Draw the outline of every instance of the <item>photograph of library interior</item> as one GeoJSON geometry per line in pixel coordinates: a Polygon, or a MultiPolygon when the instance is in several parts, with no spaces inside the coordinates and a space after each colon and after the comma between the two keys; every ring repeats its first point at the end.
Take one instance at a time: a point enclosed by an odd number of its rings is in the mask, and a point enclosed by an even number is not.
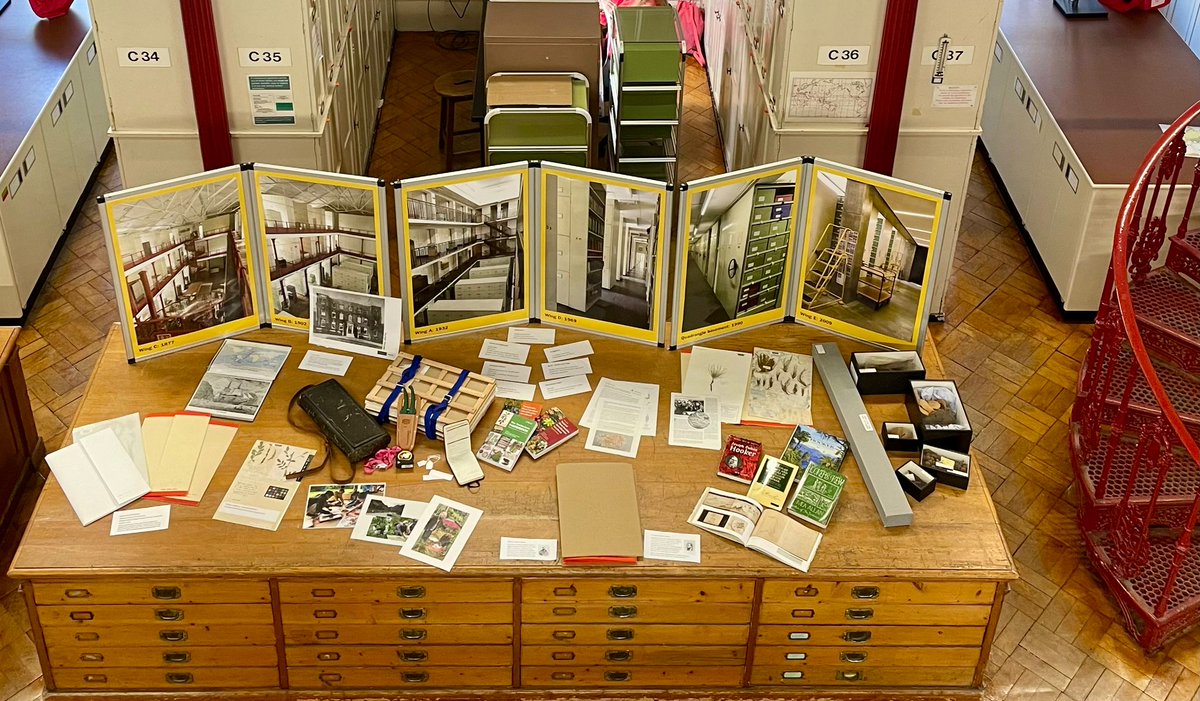
{"type": "Polygon", "coordinates": [[[0,675],[0,701],[578,701],[1200,701],[1200,150],[1200,0],[884,0],[769,2],[730,0],[187,0],[0,0],[0,675]]]}

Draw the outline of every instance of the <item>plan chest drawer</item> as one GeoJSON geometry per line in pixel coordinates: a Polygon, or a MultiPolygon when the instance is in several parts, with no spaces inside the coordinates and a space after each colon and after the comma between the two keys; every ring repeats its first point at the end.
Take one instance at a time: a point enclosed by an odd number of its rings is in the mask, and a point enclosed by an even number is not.
{"type": "Polygon", "coordinates": [[[513,660],[512,645],[431,645],[343,645],[338,647],[310,645],[287,647],[287,661],[289,666],[356,667],[370,666],[417,667],[437,666],[493,667],[498,666],[511,667],[513,660]]]}
{"type": "Polygon", "coordinates": [[[41,625],[48,628],[58,626],[74,626],[78,627],[128,625],[147,625],[158,626],[165,623],[220,625],[229,623],[248,624],[273,624],[273,616],[270,604],[255,605],[232,604],[100,605],[85,605],[38,606],[38,617],[41,625]]]}
{"type": "Polygon", "coordinates": [[[109,667],[102,670],[74,669],[54,671],[53,675],[56,687],[66,690],[91,690],[110,689],[133,690],[164,690],[181,691],[195,689],[226,689],[278,687],[280,683],[278,671],[275,667],[254,667],[217,667],[182,669],[109,667]]]}
{"type": "Polygon", "coordinates": [[[281,615],[283,624],[325,622],[343,624],[395,624],[407,622],[438,624],[484,624],[511,623],[513,618],[512,604],[508,603],[413,603],[366,604],[354,603],[312,604],[281,604],[281,615]]]}
{"type": "Polygon", "coordinates": [[[508,687],[512,685],[512,668],[498,667],[484,668],[464,667],[425,668],[420,669],[373,667],[351,668],[334,668],[289,668],[289,678],[292,688],[316,690],[345,688],[374,689],[443,688],[468,687],[508,687]]]}
{"type": "Polygon", "coordinates": [[[411,644],[434,645],[455,645],[459,644],[482,645],[510,644],[513,639],[513,624],[475,625],[424,625],[419,622],[383,625],[350,625],[325,622],[310,624],[290,624],[284,626],[284,638],[288,645],[327,645],[331,644],[354,645],[402,645],[411,644]]]}
{"type": "Polygon", "coordinates": [[[142,667],[166,667],[173,668],[210,667],[234,664],[245,667],[276,667],[278,662],[275,647],[271,645],[245,646],[234,647],[184,646],[168,649],[161,647],[113,647],[97,644],[83,647],[53,646],[49,652],[51,666],[58,668],[142,667]]]}
{"type": "Polygon", "coordinates": [[[774,603],[790,602],[817,605],[826,603],[881,604],[970,604],[991,605],[995,594],[995,584],[990,582],[924,582],[902,581],[878,582],[839,582],[776,580],[766,580],[763,585],[763,601],[774,603]]]}
{"type": "Polygon", "coordinates": [[[522,626],[522,643],[528,645],[560,645],[567,642],[576,645],[727,645],[745,645],[749,636],[749,625],[727,625],[616,623],[606,625],[563,623],[557,624],[527,624],[522,626]]]}
{"type": "Polygon", "coordinates": [[[307,580],[280,580],[278,586],[280,601],[284,603],[335,602],[392,603],[433,602],[504,603],[513,601],[513,580],[429,579],[338,579],[326,578],[307,580]]]}
{"type": "Polygon", "coordinates": [[[41,628],[47,647],[93,647],[98,644],[105,646],[145,646],[170,648],[191,645],[216,646],[274,645],[276,638],[274,625],[242,625],[214,626],[193,623],[182,625],[175,623],[164,623],[156,625],[88,626],[70,627],[62,626],[41,628]]]}
{"type": "Polygon", "coordinates": [[[34,600],[39,605],[71,604],[152,604],[161,605],[173,603],[271,603],[270,587],[266,581],[240,580],[231,579],[213,580],[178,579],[167,577],[153,580],[82,580],[38,582],[34,587],[34,600]]]}
{"type": "Polygon", "coordinates": [[[711,580],[641,580],[633,578],[627,580],[585,579],[525,579],[522,584],[522,601],[526,603],[561,602],[610,602],[663,603],[750,603],[754,598],[754,582],[711,580]]]}

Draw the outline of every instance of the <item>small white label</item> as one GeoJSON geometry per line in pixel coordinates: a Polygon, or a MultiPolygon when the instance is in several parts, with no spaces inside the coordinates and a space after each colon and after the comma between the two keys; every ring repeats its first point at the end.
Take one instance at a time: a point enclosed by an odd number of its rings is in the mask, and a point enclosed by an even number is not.
{"type": "Polygon", "coordinates": [[[874,432],[874,428],[870,418],[868,414],[863,413],[859,415],[860,420],[865,430],[872,432],[874,432]]]}
{"type": "Polygon", "coordinates": [[[57,124],[62,114],[63,109],[61,101],[55,103],[55,105],[52,109],[51,116],[52,122],[52,126],[57,124]]]}
{"type": "Polygon", "coordinates": [[[878,368],[868,367],[866,368],[862,368],[858,371],[862,374],[866,374],[875,373],[878,368]]]}
{"type": "Polygon", "coordinates": [[[868,65],[870,48],[869,44],[858,46],[823,46],[819,47],[817,62],[820,65],[868,65]]]}
{"type": "Polygon", "coordinates": [[[292,66],[291,50],[287,48],[239,48],[239,62],[242,67],[275,66],[292,66]]]}
{"type": "Polygon", "coordinates": [[[825,353],[823,346],[818,345],[814,345],[814,349],[817,354],[822,355],[825,353]]]}
{"type": "Polygon", "coordinates": [[[63,101],[64,107],[69,104],[75,93],[75,90],[73,85],[73,81],[69,81],[64,90],[63,95],[63,101]]]}
{"type": "MultiPolygon", "coordinates": [[[[974,58],[975,46],[955,46],[951,45],[947,50],[945,65],[972,65],[974,58]]],[[[922,65],[936,65],[939,50],[939,46],[925,46],[922,50],[922,65]]]]}
{"type": "Polygon", "coordinates": [[[96,56],[97,52],[96,44],[93,42],[89,47],[86,53],[86,58],[88,63],[91,64],[94,60],[96,56]]]}
{"type": "Polygon", "coordinates": [[[126,67],[171,67],[170,50],[165,47],[151,47],[147,48],[129,47],[117,48],[118,60],[118,65],[126,67]]]}
{"type": "Polygon", "coordinates": [[[932,106],[936,108],[962,109],[967,108],[975,108],[977,104],[978,92],[978,87],[974,85],[934,85],[933,90],[932,106]]]}

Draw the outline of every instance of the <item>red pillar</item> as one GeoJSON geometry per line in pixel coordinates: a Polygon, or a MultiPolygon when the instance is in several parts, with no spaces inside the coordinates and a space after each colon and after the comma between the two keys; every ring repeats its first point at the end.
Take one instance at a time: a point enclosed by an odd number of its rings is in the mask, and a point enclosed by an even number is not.
{"type": "Polygon", "coordinates": [[[180,4],[200,145],[204,168],[209,170],[234,164],[225,96],[211,0],[179,0],[180,4]]]}
{"type": "Polygon", "coordinates": [[[892,174],[894,165],[917,11],[918,0],[888,0],[880,49],[863,166],[865,169],[888,175],[892,174]]]}

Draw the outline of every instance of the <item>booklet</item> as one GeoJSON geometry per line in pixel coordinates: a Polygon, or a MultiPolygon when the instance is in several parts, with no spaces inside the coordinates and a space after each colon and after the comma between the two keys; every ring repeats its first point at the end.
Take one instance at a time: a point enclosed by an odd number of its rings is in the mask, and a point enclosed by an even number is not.
{"type": "Polygon", "coordinates": [[[752,480],[747,496],[770,509],[781,510],[793,483],[800,471],[798,466],[771,456],[764,456],[752,480]]]}
{"type": "Polygon", "coordinates": [[[424,502],[414,501],[375,495],[371,495],[367,499],[351,535],[351,539],[387,545],[402,546],[414,529],[417,523],[425,514],[428,504],[424,502]]]}
{"type": "Polygon", "coordinates": [[[721,423],[736,424],[741,422],[751,370],[751,355],[747,353],[714,349],[696,345],[692,350],[691,356],[682,386],[682,394],[717,397],[720,403],[720,419],[721,423]]]}
{"type": "Polygon", "coordinates": [[[267,530],[277,530],[289,505],[302,486],[297,482],[285,479],[284,475],[300,471],[309,466],[316,451],[258,439],[252,447],[213,516],[217,520],[267,530]]]}
{"type": "Polygon", "coordinates": [[[399,554],[450,572],[483,514],[481,510],[435,495],[429,504],[424,516],[416,525],[411,536],[404,542],[399,554]]]}
{"type": "Polygon", "coordinates": [[[274,381],[292,349],[286,346],[227,339],[213,359],[188,403],[187,410],[235,420],[254,421],[274,381]]]}
{"type": "Polygon", "coordinates": [[[476,453],[478,459],[507,471],[512,471],[524,448],[537,427],[537,420],[542,408],[540,404],[515,400],[506,400],[495,424],[476,453]]]}
{"type": "Polygon", "coordinates": [[[525,446],[526,452],[535,460],[559,447],[567,441],[578,434],[578,428],[557,406],[542,411],[537,420],[537,428],[525,446]]]}
{"type": "Polygon", "coordinates": [[[743,414],[743,423],[755,425],[790,426],[812,423],[811,405],[813,372],[811,356],[761,348],[754,348],[746,405],[743,414]]]}
{"type": "Polygon", "coordinates": [[[690,524],[719,536],[742,544],[803,572],[807,572],[814,558],[823,534],[789,518],[781,513],[764,508],[748,497],[710,488],[706,488],[688,520],[690,524]]]}
{"type": "Polygon", "coordinates": [[[308,486],[305,514],[302,524],[303,529],[353,528],[356,524],[366,500],[370,495],[383,495],[386,487],[385,483],[316,484],[308,486]]]}

